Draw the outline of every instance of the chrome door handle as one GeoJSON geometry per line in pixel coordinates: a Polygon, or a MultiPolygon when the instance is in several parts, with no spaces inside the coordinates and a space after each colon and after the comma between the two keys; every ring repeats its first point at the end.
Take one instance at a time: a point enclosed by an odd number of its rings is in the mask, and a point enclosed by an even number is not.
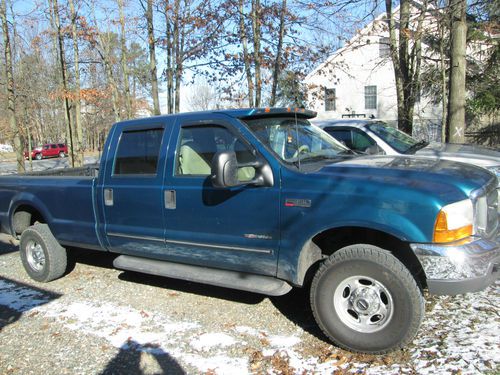
{"type": "Polygon", "coordinates": [[[113,189],[107,188],[109,189],[104,189],[104,202],[105,206],[113,206],[114,202],[113,197],[113,189]]]}
{"type": "Polygon", "coordinates": [[[165,208],[168,209],[176,209],[176,191],[174,190],[165,190],[164,192],[165,208]]]}

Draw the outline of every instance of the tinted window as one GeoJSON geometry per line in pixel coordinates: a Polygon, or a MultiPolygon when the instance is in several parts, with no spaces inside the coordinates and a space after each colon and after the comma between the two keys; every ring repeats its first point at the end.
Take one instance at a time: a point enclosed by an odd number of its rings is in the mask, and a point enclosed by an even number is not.
{"type": "Polygon", "coordinates": [[[61,148],[64,148],[64,144],[59,144],[57,145],[61,148]]]}
{"type": "Polygon", "coordinates": [[[147,130],[131,131],[125,132],[121,135],[115,160],[114,175],[139,174],[156,174],[157,170],[160,148],[162,139],[163,129],[149,129],[147,130]]]}
{"type": "Polygon", "coordinates": [[[347,130],[337,130],[333,128],[325,128],[324,130],[326,131],[335,138],[342,143],[348,147],[352,149],[353,147],[352,142],[351,131],[347,130]]]}
{"type": "Polygon", "coordinates": [[[54,144],[53,143],[50,147],[53,149],[59,148],[58,147],[58,146],[54,144]]]}

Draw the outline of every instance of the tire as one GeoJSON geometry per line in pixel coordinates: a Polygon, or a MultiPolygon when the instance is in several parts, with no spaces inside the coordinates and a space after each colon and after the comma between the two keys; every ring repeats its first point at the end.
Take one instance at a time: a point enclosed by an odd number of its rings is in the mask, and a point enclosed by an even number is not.
{"type": "Polygon", "coordinates": [[[60,152],[59,155],[60,158],[65,158],[65,156],[66,156],[64,152],[60,152]]]}
{"type": "Polygon", "coordinates": [[[382,354],[403,347],[413,339],[418,330],[424,315],[424,300],[420,289],[411,273],[399,260],[386,250],[370,245],[353,245],[341,249],[328,258],[320,267],[314,277],[311,287],[311,305],[315,319],[322,331],[338,346],[351,351],[374,354],[382,354]]]}
{"type": "Polygon", "coordinates": [[[38,153],[35,155],[35,159],[38,160],[42,160],[42,154],[38,153]]]}
{"type": "Polygon", "coordinates": [[[60,277],[65,273],[67,266],[67,256],[66,249],[61,246],[57,241],[46,224],[35,224],[22,232],[19,246],[21,259],[24,267],[29,276],[33,279],[39,282],[48,282],[60,277]]]}

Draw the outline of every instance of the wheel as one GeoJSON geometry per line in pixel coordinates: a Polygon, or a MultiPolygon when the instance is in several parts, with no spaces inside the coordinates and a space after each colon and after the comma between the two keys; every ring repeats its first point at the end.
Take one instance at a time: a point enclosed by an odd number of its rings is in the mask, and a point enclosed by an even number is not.
{"type": "Polygon", "coordinates": [[[65,157],[65,153],[61,151],[59,154],[60,159],[61,158],[64,158],[65,157]]]}
{"type": "Polygon", "coordinates": [[[41,160],[42,158],[42,154],[38,153],[35,155],[35,159],[37,160],[41,160]]]}
{"type": "Polygon", "coordinates": [[[385,353],[404,346],[414,338],[421,323],[424,313],[424,300],[421,291],[414,278],[406,267],[388,251],[369,245],[353,245],[341,249],[328,258],[320,267],[314,277],[311,287],[311,304],[314,316],[322,331],[338,346],[351,351],[367,353],[385,353]]]}
{"type": "Polygon", "coordinates": [[[40,282],[46,282],[51,281],[60,277],[65,273],[67,265],[67,257],[66,250],[57,241],[46,224],[35,224],[22,232],[19,246],[21,259],[24,267],[29,276],[33,279],[40,282]]]}

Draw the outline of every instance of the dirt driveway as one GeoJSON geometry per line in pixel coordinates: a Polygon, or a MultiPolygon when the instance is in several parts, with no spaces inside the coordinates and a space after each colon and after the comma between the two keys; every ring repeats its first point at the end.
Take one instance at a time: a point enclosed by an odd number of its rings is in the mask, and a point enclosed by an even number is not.
{"type": "Polygon", "coordinates": [[[278,298],[269,298],[254,294],[120,271],[112,268],[112,256],[102,253],[75,251],[72,257],[72,271],[63,278],[47,284],[39,284],[29,279],[22,268],[16,247],[10,244],[8,236],[0,235],[0,374],[201,374],[243,374],[248,373],[297,374],[366,373],[371,374],[424,373],[500,373],[500,282],[479,294],[465,296],[431,298],[427,304],[427,316],[416,340],[406,350],[383,356],[354,355],[331,346],[320,332],[311,317],[306,293],[299,290],[278,298]]]}

